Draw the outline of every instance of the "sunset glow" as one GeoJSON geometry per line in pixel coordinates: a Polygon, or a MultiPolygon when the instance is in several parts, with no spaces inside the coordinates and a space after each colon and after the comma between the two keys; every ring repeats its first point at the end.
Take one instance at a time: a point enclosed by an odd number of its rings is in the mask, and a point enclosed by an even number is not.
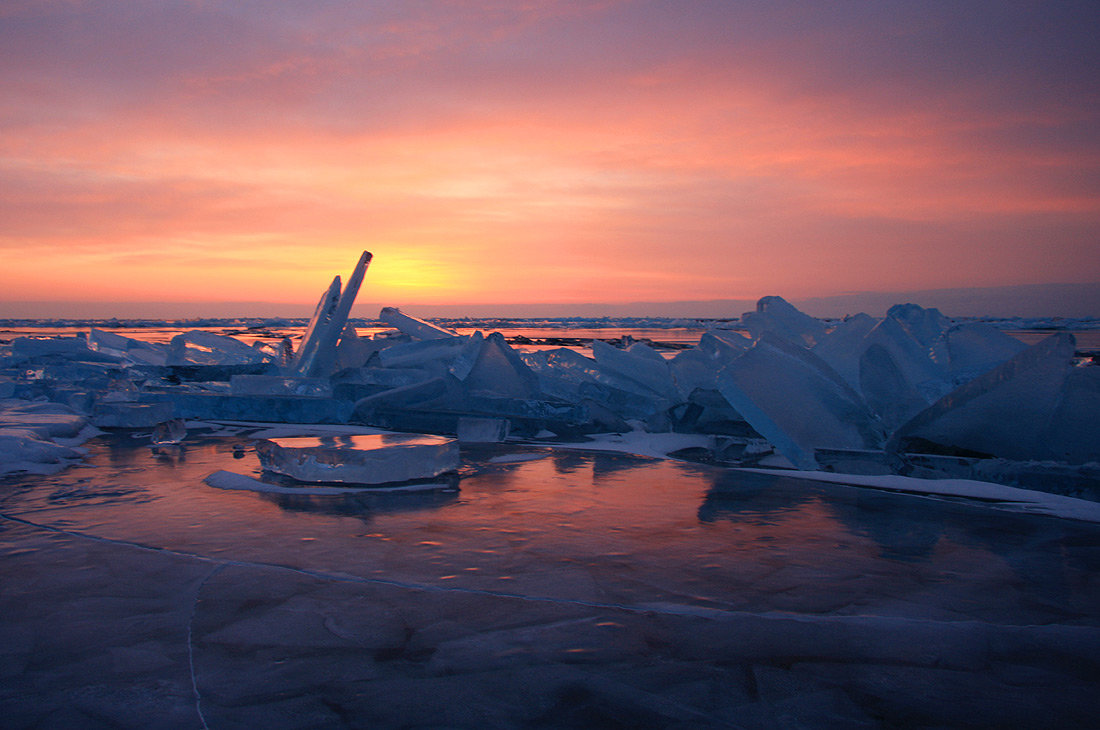
{"type": "Polygon", "coordinates": [[[1094,2],[868,3],[464,2],[27,2],[0,6],[0,304],[32,301],[101,302],[275,302],[305,313],[335,273],[347,275],[362,249],[375,254],[360,300],[393,304],[658,301],[827,296],[843,292],[1100,282],[1100,98],[1096,79],[1100,9],[1094,2]]]}

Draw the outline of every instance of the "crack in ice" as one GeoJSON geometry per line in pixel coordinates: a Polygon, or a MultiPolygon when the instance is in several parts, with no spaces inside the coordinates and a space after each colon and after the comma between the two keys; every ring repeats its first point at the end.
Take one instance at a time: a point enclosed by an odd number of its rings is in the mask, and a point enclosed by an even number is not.
{"type": "Polygon", "coordinates": [[[196,710],[203,729],[210,730],[201,707],[202,698],[199,689],[195,669],[193,634],[193,629],[198,607],[201,592],[207,582],[226,567],[224,563],[217,566],[206,575],[196,588],[187,627],[187,642],[189,666],[189,670],[196,710]]]}

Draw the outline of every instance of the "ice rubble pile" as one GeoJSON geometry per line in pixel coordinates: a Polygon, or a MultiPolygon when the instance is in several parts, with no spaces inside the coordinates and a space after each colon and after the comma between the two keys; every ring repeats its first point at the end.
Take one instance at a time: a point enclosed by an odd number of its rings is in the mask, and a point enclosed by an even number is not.
{"type": "Polygon", "coordinates": [[[765,297],[735,325],[743,332],[718,328],[703,335],[698,345],[668,358],[643,342],[621,349],[600,341],[591,342],[591,357],[568,347],[520,353],[498,333],[462,335],[387,307],[379,315],[394,331],[361,339],[346,320],[371,258],[364,253],[345,289],[337,276],[321,298],[300,346],[248,346],[233,338],[197,331],[180,334],[165,348],[94,329],[85,338],[15,339],[3,354],[0,395],[42,399],[71,406],[100,427],[150,428],[173,418],[318,423],[356,423],[400,431],[456,435],[466,441],[498,441],[510,436],[576,438],[588,433],[638,431],[712,434],[714,459],[727,462],[760,454],[765,442],[797,468],[914,473],[948,463],[962,470],[975,459],[1048,460],[1077,465],[1100,461],[1100,432],[1091,421],[1100,409],[1100,367],[1075,363],[1073,336],[1059,333],[1031,348],[983,322],[954,323],[936,310],[909,304],[893,306],[881,320],[859,313],[829,327],[777,297],[765,297]]]}

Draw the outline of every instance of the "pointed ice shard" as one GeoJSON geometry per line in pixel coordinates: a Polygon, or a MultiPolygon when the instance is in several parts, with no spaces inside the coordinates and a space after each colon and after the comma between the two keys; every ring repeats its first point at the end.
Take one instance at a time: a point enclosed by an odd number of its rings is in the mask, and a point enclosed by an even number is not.
{"type": "Polygon", "coordinates": [[[298,368],[299,374],[306,377],[323,377],[331,374],[336,362],[338,341],[345,328],[349,314],[372,258],[372,254],[364,250],[329,320],[315,331],[317,345],[311,361],[307,363],[299,363],[298,368]]]}
{"type": "Polygon", "coordinates": [[[826,364],[807,350],[769,332],[764,332],[756,344],[724,369],[718,376],[718,389],[736,411],[781,453],[800,469],[814,469],[818,467],[814,454],[815,448],[866,449],[879,447],[883,437],[882,430],[857,393],[826,364]]]}
{"type": "Polygon", "coordinates": [[[303,377],[324,377],[331,374],[337,359],[337,344],[345,328],[351,309],[372,257],[370,252],[364,250],[342,294],[340,276],[335,277],[328,290],[322,295],[290,369],[291,374],[303,377]]]}
{"type": "Polygon", "coordinates": [[[440,327],[424,320],[408,315],[393,307],[383,307],[379,315],[380,320],[404,333],[421,340],[439,339],[458,336],[458,333],[448,329],[440,327]]]}
{"type": "Polygon", "coordinates": [[[1076,341],[1069,333],[1057,333],[1024,350],[1008,361],[951,392],[901,426],[890,439],[886,449],[896,452],[926,451],[931,443],[935,448],[967,451],[976,454],[1015,459],[1034,459],[1055,458],[1051,444],[1046,443],[1044,436],[1051,428],[1071,366],[1076,341]]]}
{"type": "Polygon", "coordinates": [[[535,398],[539,393],[538,378],[522,359],[517,352],[508,345],[500,333],[494,332],[482,341],[475,361],[462,380],[467,392],[474,395],[486,395],[522,399],[535,398]]]}
{"type": "Polygon", "coordinates": [[[341,287],[341,276],[336,276],[328,288],[322,295],[294,357],[291,367],[292,373],[303,377],[308,373],[316,356],[321,331],[332,321],[335,312],[339,303],[341,287]]]}

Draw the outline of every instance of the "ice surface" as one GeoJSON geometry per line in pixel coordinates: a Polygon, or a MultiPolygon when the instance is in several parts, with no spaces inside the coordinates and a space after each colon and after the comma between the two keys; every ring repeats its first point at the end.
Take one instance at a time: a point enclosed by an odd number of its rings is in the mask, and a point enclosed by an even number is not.
{"type": "Polygon", "coordinates": [[[741,318],[740,325],[749,331],[752,338],[758,340],[766,331],[790,341],[807,347],[811,347],[826,336],[826,327],[822,322],[802,312],[779,296],[765,296],[758,301],[756,311],[745,313],[741,318]]]}
{"type": "Polygon", "coordinates": [[[263,468],[304,482],[336,482],[360,484],[377,484],[430,478],[458,469],[459,453],[457,441],[439,436],[407,434],[328,436],[261,440],[257,443],[256,450],[263,468]]]}
{"type": "MultiPolygon", "coordinates": [[[[1018,459],[1058,458],[1059,448],[1051,436],[1064,433],[1064,426],[1055,420],[1056,413],[1073,420],[1074,405],[1059,410],[1075,350],[1074,337],[1067,333],[1058,333],[1021,352],[1010,360],[951,392],[901,426],[891,438],[888,449],[924,451],[922,444],[931,443],[942,449],[957,449],[976,454],[1018,459]]],[[[1100,429],[1086,429],[1085,448],[1074,449],[1079,457],[1097,450],[1086,443],[1100,438],[1100,429]]],[[[1068,388],[1083,395],[1089,388],[1078,389],[1072,381],[1068,388]]]]}
{"type": "Polygon", "coordinates": [[[1096,523],[1015,512],[977,497],[945,499],[589,451],[550,450],[537,461],[513,461],[529,447],[478,446],[464,458],[459,492],[392,492],[254,479],[256,456],[234,457],[244,432],[223,438],[190,433],[185,459],[169,460],[126,435],[93,442],[87,467],[45,479],[5,478],[0,603],[0,712],[11,727],[678,727],[707,728],[928,727],[1093,727],[1100,704],[1095,691],[1100,635],[1096,523]]]}
{"type": "Polygon", "coordinates": [[[234,338],[198,330],[193,330],[173,337],[170,343],[167,362],[171,366],[228,366],[260,364],[271,361],[264,354],[234,338]]]}
{"type": "Polygon", "coordinates": [[[900,492],[930,495],[973,498],[988,502],[999,508],[1045,514],[1066,518],[1100,523],[1100,502],[1012,487],[997,483],[964,479],[926,479],[895,475],[869,475],[841,474],[819,471],[804,471],[794,472],[752,468],[738,470],[788,476],[821,481],[879,488],[900,492]]]}
{"type": "Polygon", "coordinates": [[[780,452],[799,468],[814,469],[817,465],[814,455],[814,448],[875,448],[881,445],[883,437],[881,428],[858,395],[826,364],[803,348],[765,331],[753,347],[731,363],[718,375],[718,389],[736,411],[780,452]]]}
{"type": "Polygon", "coordinates": [[[423,340],[439,339],[459,336],[456,332],[433,324],[424,320],[408,315],[393,307],[385,307],[380,310],[379,319],[387,324],[416,339],[423,340]]]}

